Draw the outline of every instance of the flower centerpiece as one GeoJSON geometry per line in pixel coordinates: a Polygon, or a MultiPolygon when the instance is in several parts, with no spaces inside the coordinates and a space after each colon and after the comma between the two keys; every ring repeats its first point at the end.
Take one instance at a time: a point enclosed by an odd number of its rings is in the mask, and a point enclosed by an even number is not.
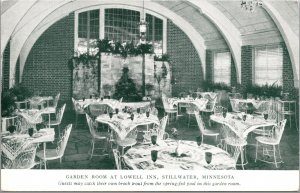
{"type": "Polygon", "coordinates": [[[176,128],[172,128],[171,131],[171,135],[175,138],[173,139],[177,140],[177,146],[175,150],[176,156],[179,157],[181,156],[183,152],[182,151],[181,145],[179,144],[181,144],[181,140],[178,140],[178,136],[179,136],[178,132],[176,128]]]}

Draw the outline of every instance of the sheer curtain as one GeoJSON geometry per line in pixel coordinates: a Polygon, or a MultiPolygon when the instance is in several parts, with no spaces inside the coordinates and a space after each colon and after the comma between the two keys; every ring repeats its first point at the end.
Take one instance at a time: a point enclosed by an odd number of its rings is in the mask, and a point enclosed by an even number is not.
{"type": "Polygon", "coordinates": [[[283,52],[282,47],[278,45],[276,46],[272,45],[274,46],[269,46],[259,47],[255,48],[254,70],[254,83],[260,85],[269,84],[273,84],[275,81],[278,85],[282,85],[282,79],[283,57],[283,52]]]}
{"type": "Polygon", "coordinates": [[[231,57],[230,52],[219,52],[214,54],[214,65],[213,78],[215,83],[220,83],[222,82],[226,84],[230,85],[231,67],[231,57]]]}

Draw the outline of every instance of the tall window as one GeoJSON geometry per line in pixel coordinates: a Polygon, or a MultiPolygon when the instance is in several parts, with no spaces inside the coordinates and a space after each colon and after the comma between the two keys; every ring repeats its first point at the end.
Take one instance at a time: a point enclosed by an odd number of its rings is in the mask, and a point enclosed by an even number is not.
{"type": "Polygon", "coordinates": [[[156,17],[149,14],[146,14],[146,22],[148,23],[147,30],[147,41],[151,42],[153,43],[154,51],[155,54],[162,54],[162,50],[163,32],[163,21],[160,19],[156,17]]]}
{"type": "MultiPolygon", "coordinates": [[[[140,36],[139,25],[141,18],[142,12],[128,9],[99,7],[98,9],[96,9],[82,12],[78,12],[78,17],[76,25],[78,35],[74,38],[77,45],[76,50],[81,54],[88,52],[91,56],[98,52],[97,51],[97,41],[100,37],[120,42],[133,42],[134,46],[140,42],[140,36]],[[104,17],[100,19],[100,11],[104,12],[104,17]]],[[[158,55],[163,53],[163,39],[164,29],[163,27],[165,20],[154,16],[147,12],[145,15],[146,22],[148,23],[147,30],[147,41],[153,43],[154,53],[158,54],[158,55]]]]}
{"type": "Polygon", "coordinates": [[[134,45],[135,44],[139,42],[139,28],[138,24],[140,21],[140,12],[126,9],[121,9],[114,8],[110,9],[105,9],[105,38],[112,40],[123,42],[129,42],[133,41],[134,45]]]}
{"type": "Polygon", "coordinates": [[[257,47],[255,48],[254,61],[254,83],[259,85],[270,84],[277,83],[275,84],[282,85],[282,81],[283,59],[283,50],[281,46],[279,45],[265,45],[267,46],[257,47]]]}
{"type": "Polygon", "coordinates": [[[231,56],[230,52],[216,52],[215,54],[214,52],[214,56],[213,75],[213,79],[215,83],[224,83],[230,85],[231,69],[231,56]]]}
{"type": "Polygon", "coordinates": [[[96,41],[99,37],[99,10],[93,10],[84,12],[78,14],[78,36],[79,40],[78,47],[78,51],[84,53],[88,51],[91,55],[95,54],[97,52],[95,46],[96,48],[96,41]]]}

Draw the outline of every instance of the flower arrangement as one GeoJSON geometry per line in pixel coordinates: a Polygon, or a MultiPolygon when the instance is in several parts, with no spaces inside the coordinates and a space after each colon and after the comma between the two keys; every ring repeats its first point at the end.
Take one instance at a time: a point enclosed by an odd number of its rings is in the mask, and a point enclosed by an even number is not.
{"type": "Polygon", "coordinates": [[[162,54],[161,56],[155,55],[154,57],[154,61],[164,61],[168,62],[169,60],[169,55],[167,54],[162,54]]]}
{"type": "Polygon", "coordinates": [[[134,45],[132,41],[130,42],[124,42],[122,43],[118,41],[110,40],[107,39],[97,40],[97,45],[99,52],[96,54],[98,55],[102,52],[117,54],[119,54],[123,57],[125,58],[129,55],[134,55],[134,56],[142,54],[152,54],[153,52],[153,48],[152,43],[140,44],[134,45]]]}
{"type": "Polygon", "coordinates": [[[100,58],[101,54],[102,53],[106,53],[119,54],[124,58],[125,58],[129,55],[135,56],[145,54],[152,54],[153,52],[153,48],[152,43],[138,44],[134,45],[132,41],[130,42],[126,42],[120,43],[122,42],[112,40],[104,39],[98,39],[96,43],[96,47],[97,53],[95,54],[91,54],[87,52],[83,53],[76,51],[74,52],[74,56],[69,60],[68,64],[71,69],[73,68],[73,64],[72,60],[75,60],[77,64],[78,63],[82,62],[83,64],[87,65],[89,60],[96,60],[100,58]]]}
{"type": "Polygon", "coordinates": [[[20,84],[17,84],[12,87],[12,88],[5,90],[1,93],[1,112],[2,116],[9,116],[12,114],[16,107],[15,104],[16,101],[22,101],[26,99],[27,98],[31,97],[33,93],[26,87],[24,85],[20,84]]]}

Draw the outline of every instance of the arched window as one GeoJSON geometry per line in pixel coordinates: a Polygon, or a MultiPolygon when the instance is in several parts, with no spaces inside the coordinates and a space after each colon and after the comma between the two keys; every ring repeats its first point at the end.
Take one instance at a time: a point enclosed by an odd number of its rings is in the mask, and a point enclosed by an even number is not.
{"type": "MultiPolygon", "coordinates": [[[[139,41],[139,23],[142,17],[141,16],[142,12],[139,10],[135,10],[120,8],[113,8],[101,7],[99,8],[90,10],[77,13],[77,32],[75,38],[75,50],[82,54],[87,52],[91,55],[97,53],[96,42],[101,37],[111,40],[122,42],[132,42],[136,45],[139,41]]],[[[163,53],[163,47],[164,27],[164,23],[166,19],[159,18],[149,13],[145,13],[145,16],[147,24],[147,42],[152,42],[154,49],[154,53],[159,55],[163,53]]]]}

